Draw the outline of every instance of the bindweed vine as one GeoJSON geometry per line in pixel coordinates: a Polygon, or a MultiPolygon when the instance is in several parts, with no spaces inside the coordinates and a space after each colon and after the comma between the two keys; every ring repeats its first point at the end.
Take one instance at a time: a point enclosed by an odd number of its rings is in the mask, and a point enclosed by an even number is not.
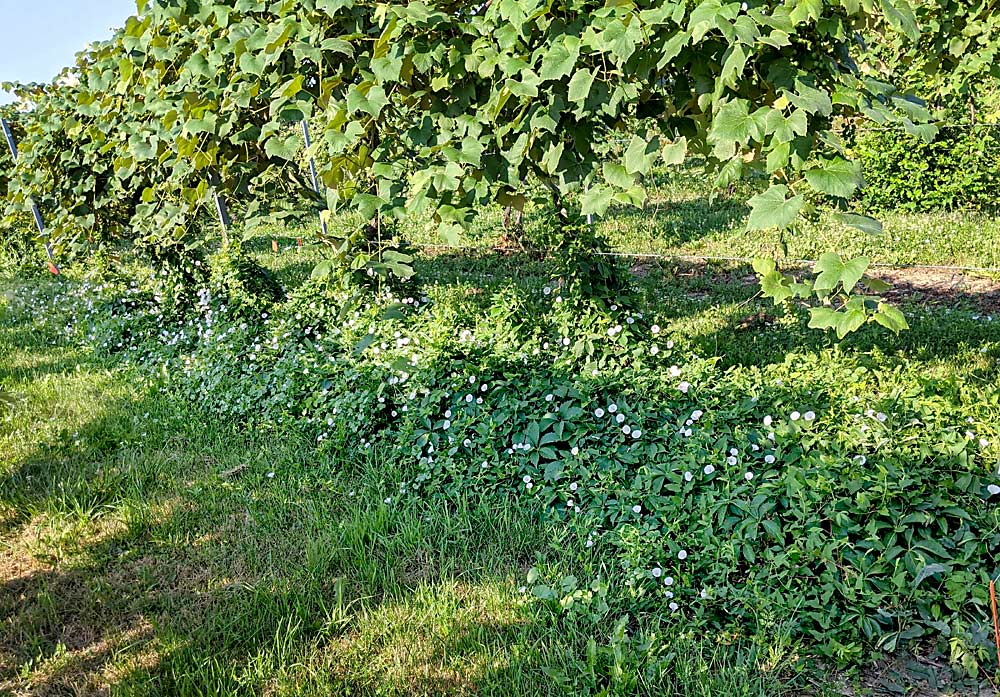
{"type": "Polygon", "coordinates": [[[163,305],[153,278],[73,282],[20,290],[11,309],[23,322],[57,326],[65,341],[85,343],[129,366],[152,388],[199,405],[215,417],[268,429],[306,428],[315,440],[318,466],[333,467],[374,452],[400,465],[403,480],[391,489],[368,492],[374,506],[393,506],[414,498],[450,506],[462,496],[511,501],[564,528],[572,553],[572,569],[538,562],[524,580],[524,592],[553,607],[555,621],[593,624],[647,615],[702,631],[735,636],[751,632],[783,632],[840,661],[856,659],[872,648],[894,649],[913,640],[941,641],[981,661],[989,654],[987,581],[996,573],[997,430],[998,392],[952,378],[946,386],[898,371],[873,371],[838,350],[790,355],[784,364],[720,370],[715,359],[697,356],[669,321],[633,306],[583,306],[565,314],[559,288],[551,283],[533,289],[501,282],[483,297],[468,295],[461,286],[424,284],[402,295],[386,288],[343,314],[330,309],[345,300],[344,291],[313,281],[284,300],[256,307],[238,301],[215,262],[214,273],[182,316],[163,305]]]}

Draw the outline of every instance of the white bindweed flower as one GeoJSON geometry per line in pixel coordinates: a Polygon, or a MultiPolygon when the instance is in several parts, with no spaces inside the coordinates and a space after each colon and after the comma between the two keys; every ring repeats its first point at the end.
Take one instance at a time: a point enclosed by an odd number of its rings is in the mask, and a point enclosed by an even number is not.
{"type": "Polygon", "coordinates": [[[683,476],[684,480],[690,483],[693,479],[693,475],[690,471],[686,471],[683,476]]]}
{"type": "Polygon", "coordinates": [[[688,556],[688,555],[687,551],[682,549],[678,552],[677,557],[681,561],[685,560],[688,556]]]}
{"type": "Polygon", "coordinates": [[[531,476],[527,475],[522,476],[522,480],[525,484],[529,484],[532,480],[531,476]]]}
{"type": "Polygon", "coordinates": [[[672,586],[675,582],[673,577],[668,576],[666,577],[665,577],[663,582],[665,586],[672,586]]]}
{"type": "Polygon", "coordinates": [[[620,424],[624,422],[626,417],[622,414],[618,414],[615,419],[618,424],[620,424]]]}
{"type": "Polygon", "coordinates": [[[671,602],[669,605],[670,610],[675,612],[679,609],[679,605],[675,602],[671,602]]]}
{"type": "Polygon", "coordinates": [[[879,421],[884,423],[887,419],[887,418],[886,414],[880,412],[876,414],[876,419],[879,421]]]}
{"type": "Polygon", "coordinates": [[[790,416],[790,417],[792,421],[796,421],[800,419],[801,418],[801,414],[797,411],[793,411],[790,416]]]}
{"type": "Polygon", "coordinates": [[[608,405],[608,413],[614,414],[618,411],[618,407],[616,403],[612,403],[608,405]]]}
{"type": "Polygon", "coordinates": [[[650,348],[650,354],[656,356],[659,352],[659,348],[655,345],[650,348]]]}
{"type": "Polygon", "coordinates": [[[770,427],[773,421],[772,416],[768,415],[763,418],[763,423],[765,427],[770,427]]]}
{"type": "Polygon", "coordinates": [[[659,325],[654,324],[651,328],[651,333],[655,335],[660,333],[660,329],[659,325]]]}
{"type": "Polygon", "coordinates": [[[727,459],[727,463],[732,466],[736,465],[738,461],[738,459],[734,456],[729,456],[727,459]]]}
{"type": "Polygon", "coordinates": [[[679,383],[678,388],[681,392],[686,394],[689,390],[690,389],[690,385],[688,382],[684,381],[684,382],[679,383]]]}
{"type": "Polygon", "coordinates": [[[751,471],[747,471],[744,475],[744,477],[748,482],[752,480],[754,477],[754,473],[751,471]]]}
{"type": "Polygon", "coordinates": [[[769,464],[773,464],[775,461],[775,456],[771,454],[767,454],[764,458],[765,463],[769,464]]]}
{"type": "Polygon", "coordinates": [[[622,433],[628,436],[631,432],[631,427],[627,425],[623,425],[625,426],[622,426],[622,433]]]}
{"type": "Polygon", "coordinates": [[[994,495],[1000,494],[1000,486],[995,484],[991,484],[986,488],[991,496],[994,495]]]}
{"type": "Polygon", "coordinates": [[[804,415],[804,417],[805,421],[809,422],[813,421],[816,417],[816,414],[812,411],[807,411],[804,415]]]}
{"type": "Polygon", "coordinates": [[[679,377],[682,372],[680,368],[676,365],[670,366],[669,372],[672,377],[679,377]]]}
{"type": "Polygon", "coordinates": [[[570,484],[570,491],[575,492],[578,490],[578,483],[575,482],[570,484]]]}
{"type": "Polygon", "coordinates": [[[651,573],[653,577],[658,578],[662,575],[662,570],[660,567],[656,567],[652,569],[651,573]]]}
{"type": "Polygon", "coordinates": [[[579,454],[579,449],[576,445],[571,448],[571,455],[575,456],[579,454]]]}
{"type": "Polygon", "coordinates": [[[550,393],[545,396],[545,401],[548,402],[552,402],[554,398],[554,395],[550,393]]]}
{"type": "Polygon", "coordinates": [[[639,439],[642,435],[642,431],[638,429],[636,429],[631,432],[631,437],[634,439],[639,439]]]}
{"type": "Polygon", "coordinates": [[[601,408],[597,408],[594,412],[595,417],[600,418],[601,418],[605,415],[605,411],[601,408]]]}
{"type": "Polygon", "coordinates": [[[694,421],[698,421],[704,414],[705,413],[701,410],[695,410],[691,415],[691,419],[694,421]]]}
{"type": "Polygon", "coordinates": [[[637,504],[632,507],[632,509],[633,513],[640,514],[642,510],[642,506],[637,504]]]}
{"type": "Polygon", "coordinates": [[[980,438],[979,440],[979,444],[981,448],[985,448],[989,446],[989,441],[985,438],[980,438]]]}
{"type": "Polygon", "coordinates": [[[703,470],[706,475],[710,475],[714,473],[715,472],[715,468],[713,465],[709,464],[703,468],[703,470]]]}

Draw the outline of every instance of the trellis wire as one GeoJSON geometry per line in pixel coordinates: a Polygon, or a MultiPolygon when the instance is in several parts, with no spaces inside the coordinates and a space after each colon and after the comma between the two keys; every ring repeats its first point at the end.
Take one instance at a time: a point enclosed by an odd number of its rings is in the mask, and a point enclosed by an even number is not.
{"type": "MultiPolygon", "coordinates": [[[[730,256],[672,255],[608,251],[594,252],[596,256],[662,260],[753,262],[753,258],[730,256]]],[[[990,267],[907,264],[872,263],[870,267],[893,269],[915,269],[994,273],[1000,273],[1000,267],[990,267]]],[[[218,191],[219,179],[214,173],[209,173],[209,182],[212,187],[216,211],[222,226],[223,244],[228,247],[228,233],[232,225],[226,202],[218,191]]],[[[418,244],[413,247],[424,249],[444,249],[458,251],[520,252],[525,250],[514,248],[418,244]]],[[[14,136],[5,118],[0,118],[0,125],[15,164],[18,158],[18,152],[14,136]]],[[[967,123],[956,122],[933,124],[940,129],[951,128],[999,128],[1000,123],[967,123]]],[[[34,199],[29,199],[36,226],[43,238],[46,234],[42,214],[34,199]]],[[[312,186],[318,197],[322,195],[314,158],[310,156],[309,163],[312,186]]],[[[883,126],[863,126],[859,130],[877,131],[898,130],[904,128],[900,123],[883,126]]],[[[305,148],[312,146],[307,120],[303,119],[301,125],[305,148]]],[[[59,273],[50,242],[45,241],[45,249],[54,272],[59,273]]],[[[782,261],[791,264],[814,266],[818,260],[794,259],[782,261]]],[[[324,236],[328,234],[327,224],[321,212],[318,219],[324,236]]],[[[555,250],[537,250],[550,257],[555,250]]],[[[587,215],[587,223],[593,227],[593,216],[587,215]]],[[[616,142],[624,141],[619,137],[611,139],[616,142]]]]}
{"type": "MultiPolygon", "coordinates": [[[[613,251],[594,252],[594,256],[672,261],[719,261],[751,263],[755,260],[750,257],[707,255],[661,254],[653,253],[635,253],[611,250],[613,251]]],[[[553,257],[557,250],[542,249],[536,250],[528,250],[512,247],[494,247],[467,245],[412,244],[408,245],[418,249],[437,250],[520,253],[530,251],[553,257]]],[[[869,265],[874,268],[938,270],[989,273],[1000,273],[1000,267],[957,266],[917,264],[898,264],[874,262],[869,265]]],[[[801,259],[784,259],[780,262],[802,266],[814,266],[819,260],[801,259]]]]}

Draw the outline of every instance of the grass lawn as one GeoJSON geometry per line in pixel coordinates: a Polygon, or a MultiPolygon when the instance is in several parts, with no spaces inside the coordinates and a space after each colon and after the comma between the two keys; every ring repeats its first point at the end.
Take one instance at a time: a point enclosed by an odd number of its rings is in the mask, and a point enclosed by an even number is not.
{"type": "MultiPolygon", "coordinates": [[[[552,578],[613,576],[616,562],[582,557],[580,530],[549,515],[514,487],[458,487],[441,496],[396,495],[414,482],[415,457],[403,458],[397,442],[344,434],[317,443],[315,422],[293,418],[246,419],[218,403],[212,383],[231,378],[224,354],[209,354],[208,337],[169,366],[191,372],[173,382],[111,345],[96,348],[66,330],[65,281],[7,273],[0,284],[0,386],[21,398],[0,426],[0,689],[15,694],[351,695],[372,694],[581,694],[790,695],[878,694],[919,687],[931,694],[989,694],[989,637],[978,644],[893,640],[890,651],[843,647],[839,664],[774,609],[713,631],[711,621],[679,622],[629,597],[624,582],[609,614],[577,598],[579,611],[536,597],[527,578],[533,568],[552,578]]],[[[658,261],[634,266],[640,307],[660,321],[694,364],[716,356],[714,379],[734,395],[777,384],[825,400],[844,422],[829,426],[831,433],[847,432],[851,396],[910,415],[909,403],[928,405],[925,419],[971,417],[986,446],[972,446],[968,469],[985,478],[1000,464],[1000,307],[990,278],[900,278],[910,330],[897,336],[869,327],[839,345],[758,299],[745,265],[658,261]]],[[[482,361],[495,360],[510,308],[550,321],[539,304],[550,277],[549,263],[532,254],[481,251],[421,254],[416,263],[422,291],[433,299],[429,317],[402,328],[434,345],[437,328],[485,335],[482,361]]],[[[629,251],[742,257],[781,248],[777,242],[740,233],[743,211],[727,200],[709,204],[683,182],[665,181],[645,214],[624,213],[601,224],[613,247],[629,251]]],[[[889,215],[884,238],[870,241],[821,221],[789,241],[788,258],[814,258],[819,251],[867,251],[882,262],[1000,265],[1000,224],[974,215],[889,215]]],[[[318,255],[289,248],[299,232],[264,230],[246,243],[289,289],[304,282],[318,255]],[[272,237],[287,251],[270,252],[272,237]]],[[[895,458],[914,457],[938,436],[902,423],[875,446],[895,458]]],[[[505,241],[494,210],[466,241],[483,247],[505,241]]],[[[1000,524],[990,506],[971,509],[985,540],[1000,524]]],[[[923,464],[942,477],[958,467],[948,456],[932,455],[923,464]]],[[[441,340],[442,375],[450,369],[456,339],[441,340]]],[[[984,620],[980,590],[970,590],[971,616],[984,620]]],[[[282,321],[291,333],[301,306],[292,306],[282,321]]],[[[406,233],[415,242],[429,242],[415,226],[406,233]]],[[[527,216],[528,237],[538,222],[527,216]]]]}

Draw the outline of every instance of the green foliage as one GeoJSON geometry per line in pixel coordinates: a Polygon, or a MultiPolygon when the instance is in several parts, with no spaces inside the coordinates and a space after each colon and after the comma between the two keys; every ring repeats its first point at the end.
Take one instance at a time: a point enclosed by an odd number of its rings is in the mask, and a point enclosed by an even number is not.
{"type": "MultiPolygon", "coordinates": [[[[350,299],[340,290],[310,285],[257,315],[234,311],[227,299],[203,287],[185,315],[169,321],[151,288],[131,281],[94,286],[66,283],[52,303],[14,302],[23,323],[50,323],[134,366],[153,387],[192,401],[224,420],[251,423],[256,428],[305,428],[323,452],[371,452],[400,466],[400,479],[381,494],[389,507],[401,500],[451,507],[461,496],[522,507],[561,527],[570,567],[553,568],[540,558],[532,575],[532,593],[568,623],[597,627],[627,617],[660,617],[669,625],[723,636],[770,625],[840,662],[855,660],[874,647],[895,648],[915,639],[954,641],[975,664],[989,655],[986,583],[995,572],[995,511],[983,502],[993,493],[999,398],[994,385],[872,369],[835,351],[793,355],[784,363],[719,371],[715,360],[699,357],[665,319],[644,316],[637,308],[579,302],[571,313],[557,287],[528,288],[501,281],[485,298],[459,286],[429,286],[407,297],[384,292],[338,313],[350,299]],[[52,306],[62,307],[70,317],[44,314],[52,306]]],[[[862,282],[866,263],[826,256],[810,290],[837,299],[862,282]]]]}
{"type": "Polygon", "coordinates": [[[853,149],[863,169],[868,185],[861,193],[860,200],[864,207],[877,210],[899,209],[917,211],[964,208],[995,209],[1000,196],[1000,127],[985,125],[942,128],[933,140],[929,142],[896,130],[863,130],[858,134],[853,149]]]}
{"type": "Polygon", "coordinates": [[[244,251],[241,243],[233,243],[212,256],[210,260],[210,272],[212,287],[223,295],[231,305],[246,306],[255,311],[259,306],[280,301],[285,298],[285,291],[272,273],[244,251]]]}
{"type": "MultiPolygon", "coordinates": [[[[164,0],[144,0],[120,33],[84,52],[66,79],[47,87],[19,88],[36,106],[23,119],[25,160],[14,175],[13,210],[23,210],[30,195],[42,201],[60,248],[78,251],[119,236],[146,247],[193,249],[203,244],[210,230],[198,224],[200,212],[210,210],[215,190],[238,204],[242,218],[273,213],[275,198],[292,194],[317,204],[300,158],[314,156],[330,211],[345,212],[364,224],[426,215],[447,240],[469,224],[486,204],[497,202],[520,209],[531,199],[550,201],[556,210],[552,225],[569,233],[584,214],[604,214],[612,204],[635,205],[645,201],[643,180],[658,161],[676,165],[688,152],[706,158],[724,185],[757,168],[795,187],[846,198],[858,180],[831,128],[835,117],[861,115],[915,129],[927,113],[884,82],[867,77],[850,59],[858,32],[892,42],[913,41],[912,12],[904,0],[807,2],[774,8],[737,2],[607,4],[582,0],[552,5],[498,0],[474,9],[449,1],[377,5],[307,0],[207,2],[181,7],[164,0]],[[305,153],[294,127],[303,118],[313,122],[316,143],[305,153]],[[624,152],[615,149],[616,136],[630,138],[624,152]]],[[[768,217],[760,223],[790,225],[795,205],[768,217]]]]}
{"type": "Polygon", "coordinates": [[[760,279],[763,295],[773,300],[776,306],[794,299],[817,300],[822,304],[809,307],[810,319],[808,327],[818,329],[834,329],[839,340],[870,322],[875,322],[896,333],[909,328],[904,316],[899,309],[877,298],[875,294],[888,290],[889,286],[878,279],[869,278],[864,275],[871,261],[863,256],[846,262],[836,253],[829,252],[822,255],[814,267],[817,272],[815,279],[798,281],[790,274],[781,274],[773,260],[758,259],[752,264],[760,279]],[[860,282],[865,286],[866,294],[853,293],[860,282]]]}
{"type": "Polygon", "coordinates": [[[976,108],[983,106],[983,97],[989,98],[993,79],[1000,77],[1000,69],[997,57],[1000,46],[1000,7],[995,0],[916,0],[900,14],[887,13],[884,20],[897,25],[904,16],[910,32],[915,27],[920,32],[912,36],[910,42],[870,42],[863,57],[862,69],[867,73],[879,72],[886,81],[908,85],[936,109],[942,109],[951,114],[975,115],[976,108]]]}
{"type": "Polygon", "coordinates": [[[7,391],[0,389],[0,414],[13,411],[18,403],[17,397],[13,394],[7,391]]]}

